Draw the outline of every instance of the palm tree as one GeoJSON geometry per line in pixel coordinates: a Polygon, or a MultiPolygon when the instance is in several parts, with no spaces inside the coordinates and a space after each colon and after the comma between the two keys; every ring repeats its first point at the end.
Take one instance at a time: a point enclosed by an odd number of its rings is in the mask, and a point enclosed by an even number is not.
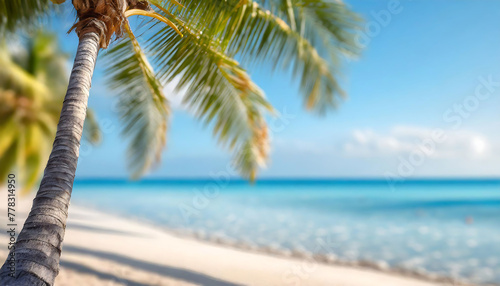
{"type": "MultiPolygon", "coordinates": [[[[6,44],[0,45],[0,64],[2,68],[0,72],[0,132],[2,136],[0,140],[0,177],[5,178],[14,167],[18,168],[17,174],[24,176],[22,182],[23,193],[30,191],[39,178],[50,151],[50,146],[55,136],[57,123],[60,113],[63,99],[67,84],[66,66],[67,56],[59,50],[55,35],[38,31],[33,34],[24,46],[19,43],[13,48],[9,49],[6,44]]],[[[91,111],[88,110],[86,124],[86,139],[92,143],[99,141],[100,133],[91,111]]]]}
{"type": "MultiPolygon", "coordinates": [[[[336,106],[343,94],[337,81],[338,69],[343,55],[351,56],[357,52],[354,37],[358,22],[356,17],[341,1],[311,0],[185,0],[182,4],[174,0],[72,0],[78,19],[73,29],[79,35],[79,44],[62,110],[52,151],[31,211],[18,238],[14,254],[17,262],[15,275],[10,276],[7,262],[0,270],[0,284],[5,285],[52,285],[57,274],[69,203],[74,179],[92,75],[99,51],[107,47],[113,37],[124,37],[105,54],[109,58],[108,70],[110,86],[116,90],[122,105],[120,112],[125,124],[125,135],[130,138],[130,150],[141,150],[130,154],[130,168],[134,176],[139,176],[158,163],[159,155],[165,144],[169,112],[168,103],[163,93],[163,84],[177,80],[179,89],[188,89],[184,102],[198,118],[211,127],[219,142],[235,153],[234,164],[241,174],[253,180],[259,167],[265,164],[268,153],[268,135],[265,119],[266,113],[274,113],[263,93],[251,80],[244,67],[264,63],[286,72],[292,72],[294,79],[299,80],[306,108],[322,113],[336,106]],[[141,38],[143,45],[136,39],[127,18],[134,15],[147,16],[152,20],[144,22],[140,28],[144,33],[141,38]],[[149,62],[146,55],[151,55],[153,66],[149,62]]],[[[52,10],[53,6],[46,0],[0,0],[3,29],[8,30],[20,23],[32,23],[42,13],[52,10]]],[[[56,4],[65,0],[51,0],[56,4]]]]}

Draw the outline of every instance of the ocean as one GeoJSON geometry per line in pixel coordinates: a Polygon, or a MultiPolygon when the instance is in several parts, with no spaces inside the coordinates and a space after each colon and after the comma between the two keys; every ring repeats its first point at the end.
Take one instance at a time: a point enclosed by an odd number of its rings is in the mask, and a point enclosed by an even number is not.
{"type": "Polygon", "coordinates": [[[79,180],[75,182],[72,201],[77,204],[146,221],[180,234],[194,236],[200,239],[261,251],[318,259],[324,262],[371,265],[379,268],[404,270],[430,277],[449,277],[478,284],[500,284],[500,180],[413,180],[391,186],[384,180],[261,180],[253,185],[240,180],[150,180],[138,182],[99,179],[95,180],[79,180]]]}

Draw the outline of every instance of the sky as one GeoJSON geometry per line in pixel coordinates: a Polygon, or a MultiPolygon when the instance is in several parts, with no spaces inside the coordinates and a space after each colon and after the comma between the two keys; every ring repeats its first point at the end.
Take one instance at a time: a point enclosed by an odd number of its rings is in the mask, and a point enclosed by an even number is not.
{"type": "MultiPolygon", "coordinates": [[[[427,177],[491,177],[500,175],[500,58],[500,1],[490,0],[430,1],[347,0],[347,4],[365,19],[359,43],[365,47],[359,59],[345,61],[341,81],[348,97],[336,110],[323,117],[304,111],[297,83],[286,73],[270,73],[270,66],[262,66],[249,71],[253,80],[260,86],[281,117],[270,119],[272,152],[268,167],[260,172],[260,177],[301,178],[384,178],[394,180],[427,177]]],[[[160,166],[145,177],[153,178],[204,178],[225,174],[236,175],[230,166],[231,154],[218,145],[207,129],[179,104],[183,95],[174,93],[172,84],[164,88],[174,110],[169,127],[168,141],[160,166]]],[[[103,61],[101,57],[94,75],[89,104],[96,114],[103,131],[103,141],[98,147],[82,143],[77,178],[113,177],[128,177],[126,154],[127,143],[120,134],[122,126],[114,110],[116,100],[105,84],[103,61]]],[[[64,50],[74,57],[77,44],[76,35],[66,33],[74,20],[73,15],[68,15],[66,19],[54,21],[52,25],[60,34],[64,50]]]]}

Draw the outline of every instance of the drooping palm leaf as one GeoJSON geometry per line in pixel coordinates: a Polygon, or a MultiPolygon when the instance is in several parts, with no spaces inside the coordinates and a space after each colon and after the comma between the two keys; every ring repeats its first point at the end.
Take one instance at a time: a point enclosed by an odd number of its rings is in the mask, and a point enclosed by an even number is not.
{"type": "Polygon", "coordinates": [[[162,29],[157,33],[147,40],[148,46],[154,56],[155,62],[161,63],[160,78],[169,82],[181,77],[177,88],[187,90],[184,100],[185,104],[194,111],[197,117],[208,125],[213,126],[213,133],[218,139],[220,143],[236,151],[235,166],[245,176],[252,178],[256,171],[257,166],[263,166],[268,153],[263,151],[267,145],[267,133],[260,131],[266,129],[264,117],[264,111],[273,111],[263,93],[251,80],[244,69],[234,60],[222,53],[216,43],[192,27],[179,23],[179,28],[184,37],[180,38],[168,28],[162,29]],[[252,152],[252,156],[246,156],[249,160],[245,162],[237,159],[244,149],[252,152]],[[263,143],[261,147],[257,145],[263,143]],[[168,43],[163,45],[159,43],[168,43]]]}
{"type": "Polygon", "coordinates": [[[123,134],[131,140],[128,150],[129,158],[129,168],[132,172],[134,178],[138,177],[150,168],[159,162],[162,150],[165,144],[169,112],[168,102],[163,93],[163,88],[137,41],[127,25],[126,30],[127,37],[115,45],[107,54],[111,64],[108,69],[110,87],[115,90],[119,100],[119,113],[124,123],[123,134]]]}
{"type": "MultiPolygon", "coordinates": [[[[339,57],[343,51],[338,49],[328,57],[317,48],[324,48],[311,38],[306,35],[312,35],[312,32],[301,33],[297,30],[292,29],[285,21],[264,9],[255,2],[245,1],[246,2],[234,11],[238,15],[232,18],[226,25],[232,29],[226,29],[223,38],[228,40],[228,53],[236,53],[242,57],[244,63],[250,63],[259,60],[285,71],[292,69],[295,78],[300,79],[300,86],[306,105],[309,109],[315,109],[320,112],[324,112],[337,105],[338,97],[344,94],[338,83],[337,72],[338,66],[333,65],[332,55],[339,57]]],[[[301,15],[298,12],[292,15],[301,15]]],[[[332,39],[331,36],[324,39],[332,39]]],[[[346,28],[341,30],[348,31],[346,28]]]]}
{"type": "Polygon", "coordinates": [[[346,5],[339,1],[307,0],[267,0],[261,1],[265,7],[275,11],[280,16],[286,14],[287,17],[283,17],[290,26],[297,28],[291,30],[299,32],[301,36],[309,40],[313,46],[317,49],[320,55],[335,64],[339,64],[339,57],[344,56],[351,57],[355,56],[360,52],[359,47],[356,43],[356,34],[361,27],[360,25],[361,21],[360,17],[348,9],[346,5]]]}
{"type": "MultiPolygon", "coordinates": [[[[305,99],[306,106],[324,112],[330,107],[335,107],[339,96],[344,96],[337,79],[339,66],[334,64],[340,62],[339,58],[343,55],[351,55],[357,52],[354,42],[355,31],[358,26],[358,18],[341,3],[332,3],[328,1],[285,1],[292,4],[297,20],[293,22],[303,26],[305,31],[294,30],[283,20],[255,2],[248,0],[232,0],[224,1],[186,1],[182,10],[166,1],[161,2],[165,11],[169,9],[174,17],[174,23],[184,22],[220,44],[222,52],[232,57],[237,57],[242,59],[243,64],[253,66],[257,63],[265,63],[286,72],[292,69],[294,75],[299,78],[301,89],[305,99]]],[[[274,5],[265,4],[280,14],[280,5],[274,5]]]]}

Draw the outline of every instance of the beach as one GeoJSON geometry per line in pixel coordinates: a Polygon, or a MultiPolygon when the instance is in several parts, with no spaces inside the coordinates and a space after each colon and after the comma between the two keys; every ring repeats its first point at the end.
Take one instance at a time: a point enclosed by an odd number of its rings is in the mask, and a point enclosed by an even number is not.
{"type": "MultiPolygon", "coordinates": [[[[233,248],[202,241],[187,237],[182,237],[151,224],[118,216],[76,205],[71,205],[70,212],[61,260],[61,269],[55,285],[137,285],[289,285],[324,285],[347,286],[381,285],[388,286],[421,286],[454,285],[444,283],[430,282],[371,269],[322,264],[314,260],[304,260],[276,256],[233,248]]],[[[26,217],[31,201],[30,197],[19,199],[16,208],[18,225],[26,217]]],[[[0,252],[0,257],[3,261],[7,254],[7,238],[5,230],[0,237],[0,245],[5,245],[0,252]]],[[[6,202],[2,195],[0,213],[6,213],[6,202]]],[[[4,222],[1,229],[7,228],[4,222]]]]}

